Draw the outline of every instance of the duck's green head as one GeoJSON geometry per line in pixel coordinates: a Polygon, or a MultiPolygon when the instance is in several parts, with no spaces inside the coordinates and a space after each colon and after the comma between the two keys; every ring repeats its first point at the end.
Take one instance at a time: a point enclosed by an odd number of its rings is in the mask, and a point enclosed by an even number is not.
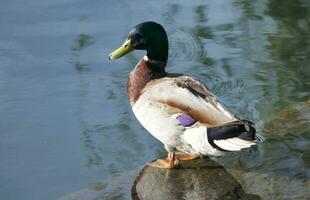
{"type": "Polygon", "coordinates": [[[124,43],[121,47],[114,51],[109,55],[109,59],[111,60],[119,58],[134,50],[147,50],[147,57],[152,60],[167,61],[168,55],[168,42],[167,35],[163,27],[159,24],[155,22],[145,22],[135,26],[129,33],[128,37],[124,43]]]}

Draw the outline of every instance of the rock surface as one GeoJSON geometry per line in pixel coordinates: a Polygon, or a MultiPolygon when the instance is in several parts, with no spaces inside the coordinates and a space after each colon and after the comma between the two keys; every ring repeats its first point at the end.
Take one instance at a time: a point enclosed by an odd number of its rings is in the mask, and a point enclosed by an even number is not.
{"type": "Polygon", "coordinates": [[[223,167],[212,160],[205,158],[203,159],[199,159],[181,162],[180,168],[174,169],[161,169],[148,166],[144,167],[135,181],[132,190],[132,198],[135,200],[178,200],[182,199],[187,200],[206,200],[219,199],[223,200],[228,199],[252,199],[250,200],[260,199],[260,196],[247,194],[243,190],[240,185],[223,167]]]}

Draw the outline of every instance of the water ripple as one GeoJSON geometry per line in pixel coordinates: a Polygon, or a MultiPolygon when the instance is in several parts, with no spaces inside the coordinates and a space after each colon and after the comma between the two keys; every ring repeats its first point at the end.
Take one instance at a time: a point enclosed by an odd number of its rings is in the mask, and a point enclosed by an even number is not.
{"type": "Polygon", "coordinates": [[[203,44],[195,37],[191,34],[185,31],[179,30],[175,30],[170,36],[170,42],[169,46],[170,51],[169,58],[174,62],[185,62],[183,61],[190,62],[194,62],[200,60],[205,54],[204,47],[203,49],[203,44]]]}

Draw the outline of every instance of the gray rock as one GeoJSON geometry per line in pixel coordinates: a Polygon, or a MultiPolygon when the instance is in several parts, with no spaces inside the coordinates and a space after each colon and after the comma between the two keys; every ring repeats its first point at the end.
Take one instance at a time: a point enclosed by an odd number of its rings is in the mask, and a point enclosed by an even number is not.
{"type": "Polygon", "coordinates": [[[243,190],[240,185],[223,167],[212,160],[206,158],[189,161],[181,162],[180,168],[172,169],[161,169],[148,166],[144,167],[135,181],[132,190],[132,198],[135,200],[181,200],[181,199],[188,200],[200,200],[209,199],[207,200],[219,199],[223,200],[228,199],[260,199],[260,196],[247,194],[243,190]]]}

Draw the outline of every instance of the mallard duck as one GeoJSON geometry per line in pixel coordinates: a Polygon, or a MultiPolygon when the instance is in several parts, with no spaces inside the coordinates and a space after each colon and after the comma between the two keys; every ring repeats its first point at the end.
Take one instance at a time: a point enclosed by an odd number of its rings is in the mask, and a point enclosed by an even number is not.
{"type": "Polygon", "coordinates": [[[165,68],[168,60],[168,40],[166,32],[162,26],[155,22],[145,22],[135,26],[129,33],[128,37],[122,46],[109,55],[110,60],[117,59],[134,50],[146,50],[146,54],[138,63],[129,75],[127,83],[127,91],[131,107],[137,119],[147,131],[164,144],[164,146],[168,153],[167,159],[159,159],[149,164],[150,165],[163,168],[172,168],[176,166],[180,160],[188,160],[207,155],[222,155],[227,152],[236,151],[252,146],[261,141],[261,137],[257,135],[254,123],[248,120],[241,120],[226,109],[214,95],[200,82],[189,76],[178,74],[167,73],[165,68]]]}

